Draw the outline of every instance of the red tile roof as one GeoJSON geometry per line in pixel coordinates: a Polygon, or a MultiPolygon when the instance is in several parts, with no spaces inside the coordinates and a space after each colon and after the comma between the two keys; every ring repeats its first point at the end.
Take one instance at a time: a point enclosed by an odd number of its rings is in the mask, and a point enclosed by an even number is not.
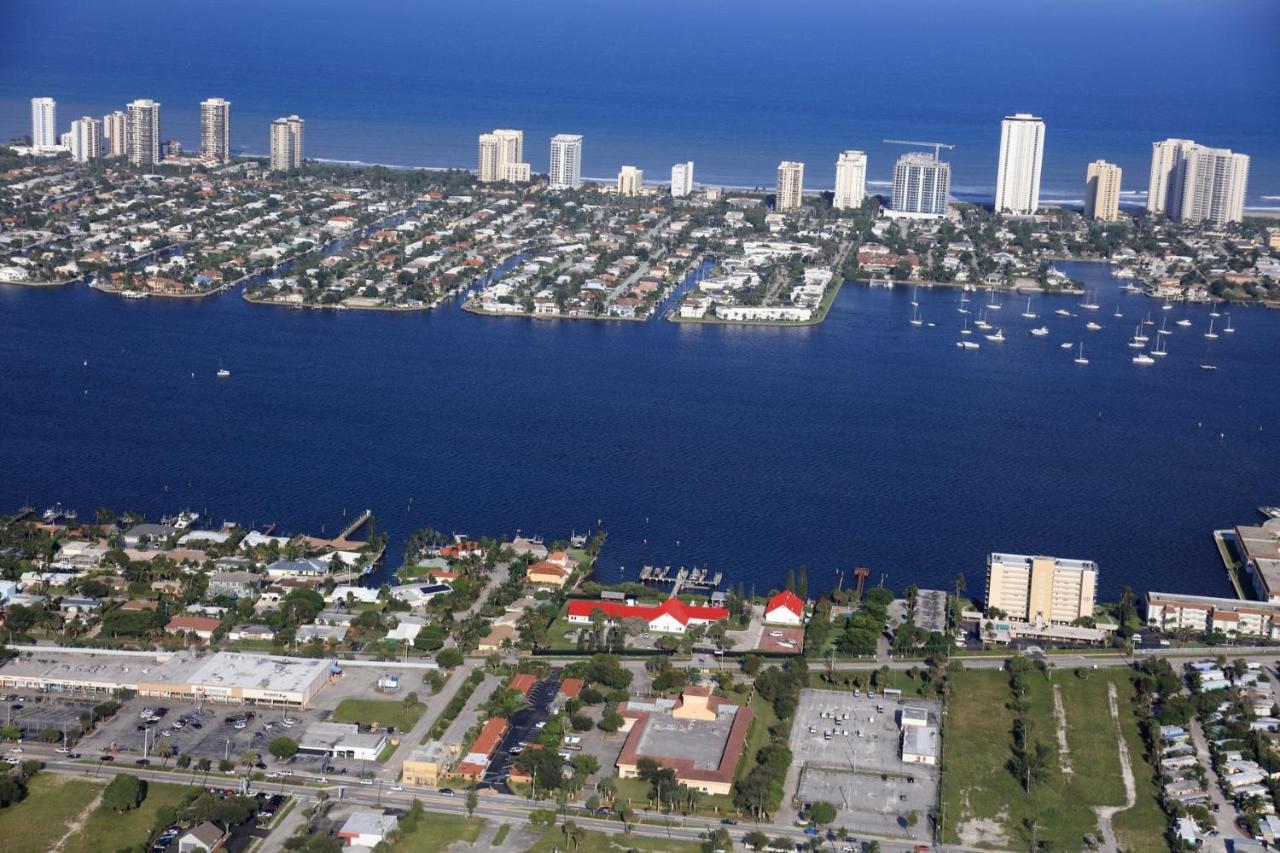
{"type": "Polygon", "coordinates": [[[566,678],[561,683],[558,692],[567,698],[573,699],[578,697],[584,685],[584,680],[577,678],[566,678]]]}
{"type": "Polygon", "coordinates": [[[529,673],[519,673],[513,676],[508,686],[510,689],[518,691],[526,697],[535,685],[537,680],[533,674],[529,673]]]}
{"type": "Polygon", "coordinates": [[[767,614],[779,608],[785,608],[799,616],[803,615],[804,609],[803,601],[799,597],[789,590],[784,590],[771,598],[766,605],[765,612],[767,614]]]}
{"type": "Polygon", "coordinates": [[[198,631],[211,632],[217,629],[221,624],[220,620],[208,617],[190,616],[174,616],[166,626],[166,631],[170,632],[181,631],[198,631]]]}
{"type": "Polygon", "coordinates": [[[598,609],[604,612],[607,616],[617,619],[638,618],[651,621],[664,614],[669,614],[683,625],[688,625],[691,619],[714,621],[729,618],[729,611],[725,608],[688,605],[673,596],[656,606],[630,605],[608,601],[578,599],[569,602],[568,615],[590,618],[591,614],[598,609]]]}

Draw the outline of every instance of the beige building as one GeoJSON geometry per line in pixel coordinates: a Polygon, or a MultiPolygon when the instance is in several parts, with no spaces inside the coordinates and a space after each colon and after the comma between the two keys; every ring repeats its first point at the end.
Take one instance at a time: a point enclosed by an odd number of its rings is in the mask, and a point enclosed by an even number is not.
{"type": "Polygon", "coordinates": [[[514,129],[497,129],[480,135],[478,145],[478,180],[483,183],[504,181],[516,183],[529,181],[530,172],[529,164],[523,161],[523,131],[514,129]]]}
{"type": "Polygon", "coordinates": [[[617,178],[617,193],[621,196],[635,196],[641,193],[643,185],[643,170],[631,165],[622,166],[617,178]]]}
{"type": "Polygon", "coordinates": [[[110,157],[117,157],[124,156],[128,153],[127,144],[127,118],[124,112],[118,110],[104,116],[102,130],[104,147],[103,156],[110,157]]]}
{"type": "Polygon", "coordinates": [[[139,99],[127,104],[126,118],[127,154],[130,162],[137,166],[149,166],[161,162],[160,145],[160,104],[150,99],[139,99]]]}
{"type": "Polygon", "coordinates": [[[221,98],[209,98],[200,103],[201,124],[201,154],[224,164],[230,160],[230,102],[221,98]]]}
{"type": "Polygon", "coordinates": [[[1164,631],[1190,630],[1199,632],[1215,630],[1231,636],[1258,636],[1274,640],[1280,638],[1280,606],[1274,603],[1157,592],[1148,592],[1145,599],[1146,624],[1164,631]]]}
{"type": "Polygon", "coordinates": [[[1084,211],[1086,218],[1104,221],[1114,221],[1118,219],[1122,171],[1120,167],[1102,160],[1098,160],[1088,164],[1086,178],[1085,207],[1084,211]]]}
{"type": "Polygon", "coordinates": [[[1093,616],[1096,599],[1097,565],[1091,561],[1073,560],[1049,557],[991,553],[988,562],[986,605],[1001,611],[1008,617],[1036,623],[1070,623],[1079,618],[1093,616]]]}
{"type": "Polygon", "coordinates": [[[449,747],[439,740],[433,740],[412,751],[402,766],[401,783],[409,786],[435,788],[457,752],[456,747],[449,747]]]}
{"type": "Polygon", "coordinates": [[[777,175],[775,210],[780,211],[799,209],[802,205],[804,173],[804,163],[794,161],[784,161],[779,164],[777,175]]]}
{"type": "Polygon", "coordinates": [[[304,160],[304,120],[296,115],[275,119],[270,126],[270,169],[274,171],[286,171],[301,168],[304,160]]]}

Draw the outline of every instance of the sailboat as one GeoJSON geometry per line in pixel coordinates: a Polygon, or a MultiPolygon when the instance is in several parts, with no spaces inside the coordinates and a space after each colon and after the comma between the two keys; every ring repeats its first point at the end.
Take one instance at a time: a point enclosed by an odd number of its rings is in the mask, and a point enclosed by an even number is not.
{"type": "Polygon", "coordinates": [[[1137,365],[1146,366],[1152,365],[1155,363],[1152,357],[1144,353],[1140,353],[1132,357],[1132,362],[1137,365]]]}
{"type": "Polygon", "coordinates": [[[1151,318],[1150,312],[1148,312],[1146,319],[1142,321],[1142,325],[1149,326],[1154,325],[1154,321],[1151,318]]]}
{"type": "Polygon", "coordinates": [[[1232,333],[1235,331],[1231,323],[1231,315],[1229,311],[1226,316],[1227,318],[1227,324],[1223,331],[1225,333],[1232,333]]]}
{"type": "Polygon", "coordinates": [[[968,314],[969,312],[967,308],[968,301],[967,293],[962,291],[960,306],[958,309],[958,313],[964,314],[968,314]]]}
{"type": "Polygon", "coordinates": [[[1119,309],[1118,304],[1113,316],[1118,319],[1123,318],[1123,315],[1119,309]]]}
{"type": "Polygon", "coordinates": [[[1157,338],[1157,342],[1155,347],[1149,354],[1153,356],[1162,358],[1167,356],[1167,351],[1163,346],[1164,338],[1157,338]]]}
{"type": "Polygon", "coordinates": [[[975,322],[975,326],[980,329],[985,330],[990,328],[990,324],[985,320],[985,310],[980,313],[979,319],[975,322]]]}
{"type": "Polygon", "coordinates": [[[1190,327],[1192,324],[1192,320],[1185,318],[1183,318],[1176,321],[1176,325],[1180,327],[1190,327]]]}
{"type": "Polygon", "coordinates": [[[994,310],[1000,310],[1001,306],[996,297],[994,292],[994,288],[988,288],[988,300],[987,308],[994,310]]]}
{"type": "Polygon", "coordinates": [[[1083,342],[1081,342],[1080,345],[1078,356],[1074,359],[1074,363],[1080,365],[1087,365],[1089,362],[1089,360],[1083,356],[1083,342]]]}
{"type": "Polygon", "coordinates": [[[964,324],[960,333],[963,336],[968,336],[972,334],[972,331],[968,329],[967,324],[967,317],[964,318],[964,324]]]}
{"type": "Polygon", "coordinates": [[[1214,324],[1214,320],[1211,319],[1210,327],[1208,332],[1204,333],[1204,337],[1207,339],[1216,339],[1220,336],[1213,331],[1214,324]]]}
{"type": "Polygon", "coordinates": [[[922,326],[923,322],[919,315],[918,307],[913,310],[913,318],[909,321],[910,325],[917,327],[922,326]]]}
{"type": "Polygon", "coordinates": [[[997,329],[994,333],[985,335],[986,339],[995,342],[1003,342],[1005,339],[1003,335],[1002,329],[997,329]]]}
{"type": "Polygon", "coordinates": [[[1215,309],[1211,311],[1209,316],[1212,318],[1216,318],[1220,317],[1220,315],[1216,309],[1215,307],[1215,309]]]}
{"type": "Polygon", "coordinates": [[[1089,299],[1087,290],[1085,296],[1086,301],[1080,303],[1080,307],[1086,310],[1097,310],[1101,307],[1096,301],[1096,290],[1095,292],[1095,296],[1093,300],[1089,299]]]}
{"type": "Polygon", "coordinates": [[[219,378],[227,378],[231,375],[230,371],[226,369],[223,365],[222,361],[220,360],[218,369],[216,372],[216,376],[219,378]]]}
{"type": "Polygon", "coordinates": [[[1027,306],[1026,311],[1023,312],[1021,316],[1026,319],[1037,319],[1037,314],[1031,311],[1031,298],[1029,295],[1027,302],[1027,306]]]}
{"type": "Polygon", "coordinates": [[[1172,333],[1167,329],[1167,318],[1166,316],[1162,322],[1161,327],[1158,331],[1158,335],[1168,335],[1172,333]]]}
{"type": "Polygon", "coordinates": [[[1148,340],[1149,339],[1141,334],[1141,323],[1135,329],[1135,333],[1128,345],[1130,348],[1141,349],[1148,340]]]}
{"type": "Polygon", "coordinates": [[[1161,310],[1167,311],[1172,309],[1172,306],[1167,297],[1166,298],[1165,302],[1161,310]]]}
{"type": "Polygon", "coordinates": [[[920,286],[916,285],[913,291],[911,304],[914,306],[918,306],[918,290],[920,286]]]}

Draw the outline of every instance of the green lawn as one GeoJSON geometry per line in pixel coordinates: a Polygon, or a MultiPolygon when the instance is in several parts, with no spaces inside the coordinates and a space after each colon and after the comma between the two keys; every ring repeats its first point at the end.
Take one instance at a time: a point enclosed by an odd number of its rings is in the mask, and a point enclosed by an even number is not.
{"type": "Polygon", "coordinates": [[[418,825],[413,832],[401,837],[394,849],[398,851],[421,851],[421,853],[436,853],[445,849],[453,842],[458,841],[475,842],[485,823],[481,818],[468,818],[458,815],[429,812],[424,814],[418,825]]]}
{"type": "Polygon", "coordinates": [[[426,706],[420,703],[407,707],[402,700],[347,699],[343,700],[331,715],[330,721],[342,723],[356,723],[366,727],[375,724],[382,727],[393,726],[398,733],[411,729],[425,711],[426,706]]]}
{"type": "Polygon", "coordinates": [[[145,843],[156,820],[157,812],[165,806],[178,809],[188,791],[195,790],[187,786],[165,783],[147,782],[147,795],[140,807],[122,815],[100,807],[93,812],[81,831],[69,839],[64,849],[64,853],[94,853],[124,849],[145,843]]]}
{"type": "Polygon", "coordinates": [[[1011,755],[1013,716],[1008,706],[1011,696],[1006,672],[966,670],[952,673],[952,688],[943,746],[942,792],[945,842],[1021,848],[1029,844],[1029,820],[1034,816],[1040,824],[1037,835],[1053,849],[1080,849],[1084,835],[1098,833],[1094,806],[1123,804],[1125,796],[1116,742],[1108,711],[1107,688],[1112,681],[1117,687],[1123,732],[1129,745],[1139,794],[1138,805],[1116,817],[1128,849],[1162,849],[1163,817],[1155,803],[1150,768],[1145,764],[1136,726],[1127,671],[1093,672],[1083,681],[1068,672],[1057,672],[1052,683],[1039,673],[1028,673],[1028,714],[1034,737],[1050,750],[1046,779],[1026,793],[1006,767],[1011,755]],[[1056,683],[1061,691],[1066,722],[1066,736],[1071,775],[1061,772],[1052,684],[1056,683]]]}
{"type": "MultiPolygon", "coordinates": [[[[810,686],[817,689],[852,689],[854,676],[860,677],[861,689],[880,689],[880,674],[876,674],[877,688],[870,688],[873,670],[834,671],[834,682],[827,681],[825,668],[815,662],[811,662],[809,676],[810,686]]],[[[912,679],[906,671],[891,670],[883,686],[901,690],[904,695],[919,695],[924,682],[922,678],[912,679]]],[[[922,665],[920,669],[922,673],[928,669],[922,665]]]]}
{"type": "MultiPolygon", "coordinates": [[[[616,802],[629,805],[643,818],[650,818],[661,821],[661,815],[655,811],[646,813],[645,810],[651,803],[647,800],[650,784],[639,779],[623,779],[614,777],[617,790],[616,802]]],[[[698,800],[693,814],[706,817],[722,817],[735,812],[730,796],[702,794],[698,800]]]]}
{"type": "MultiPolygon", "coordinates": [[[[644,851],[648,853],[692,853],[701,849],[699,843],[674,839],[664,839],[634,835],[628,838],[621,832],[611,836],[601,832],[583,830],[577,850],[595,853],[622,853],[629,850],[644,851]]],[[[528,849],[525,853],[554,853],[572,850],[561,828],[557,827],[544,831],[540,840],[528,849]]]]}
{"type": "Polygon", "coordinates": [[[69,826],[93,800],[105,785],[105,779],[89,780],[45,772],[32,779],[27,799],[0,811],[0,835],[5,853],[43,853],[54,848],[69,826]]]}
{"type": "Polygon", "coordinates": [[[511,827],[510,824],[504,823],[499,828],[493,839],[492,844],[493,848],[500,848],[505,840],[510,831],[511,827]]]}

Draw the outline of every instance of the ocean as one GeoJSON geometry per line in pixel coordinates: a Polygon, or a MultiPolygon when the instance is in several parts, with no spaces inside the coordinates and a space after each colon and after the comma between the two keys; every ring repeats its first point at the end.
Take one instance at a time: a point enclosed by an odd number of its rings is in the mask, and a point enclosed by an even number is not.
{"type": "Polygon", "coordinates": [[[1270,0],[1044,0],[922,0],[912,3],[794,2],[675,0],[623,4],[571,0],[456,2],[290,0],[84,3],[77,0],[8,3],[0,15],[0,138],[30,133],[30,97],[51,96],[58,100],[60,129],[80,114],[101,115],[141,96],[162,102],[162,135],[198,148],[198,102],[214,95],[233,101],[233,148],[246,153],[266,153],[270,119],[295,112],[306,119],[308,157],[399,165],[474,167],[477,133],[496,127],[524,128],[527,158],[535,171],[546,171],[550,135],[561,131],[585,134],[583,174],[611,179],[623,163],[641,166],[649,180],[666,181],[672,162],[694,160],[699,183],[772,187],[780,159],[805,161],[808,188],[830,188],[839,150],[867,150],[872,190],[883,191],[902,147],[882,143],[887,138],[947,142],[957,197],[988,199],[994,186],[1001,116],[1018,111],[1036,112],[1047,122],[1042,201],[1079,203],[1087,163],[1101,157],[1124,167],[1125,204],[1142,203],[1153,140],[1177,135],[1252,155],[1248,199],[1251,208],[1280,210],[1280,5],[1270,0]]]}
{"type": "MultiPolygon", "coordinates": [[[[813,590],[836,585],[838,570],[864,566],[891,586],[948,587],[958,571],[978,593],[990,551],[1041,553],[1099,561],[1102,595],[1114,598],[1122,587],[1230,595],[1210,533],[1215,528],[1259,521],[1257,505],[1280,503],[1280,382],[1280,312],[1232,306],[1232,332],[1207,341],[1208,307],[1174,307],[1126,294],[1103,264],[1058,265],[1101,293],[1101,310],[1091,317],[1070,296],[1035,297],[1036,322],[1019,317],[1027,303],[1010,297],[991,317],[1008,339],[961,351],[957,290],[919,290],[924,327],[910,327],[912,290],[846,285],[822,326],[792,329],[483,318],[452,303],[425,314],[296,311],[250,306],[234,292],[205,300],[120,300],[79,285],[61,289],[0,288],[0,508],[64,503],[88,517],[98,505],[142,511],[152,519],[190,506],[212,522],[277,523],[283,532],[333,532],[367,507],[392,537],[389,568],[397,566],[407,532],[423,526],[472,535],[539,534],[548,538],[605,529],[602,580],[634,579],[643,564],[707,566],[762,593],[780,584],[787,568],[807,565],[813,590]],[[1147,368],[1132,365],[1126,339],[1146,314],[1171,329],[1166,360],[1147,368]],[[1088,366],[1059,344],[1083,340],[1088,366]],[[1042,321],[1052,329],[1047,339],[1027,334],[1042,321]]],[[[975,320],[987,299],[979,293],[970,305],[975,320]]]]}

